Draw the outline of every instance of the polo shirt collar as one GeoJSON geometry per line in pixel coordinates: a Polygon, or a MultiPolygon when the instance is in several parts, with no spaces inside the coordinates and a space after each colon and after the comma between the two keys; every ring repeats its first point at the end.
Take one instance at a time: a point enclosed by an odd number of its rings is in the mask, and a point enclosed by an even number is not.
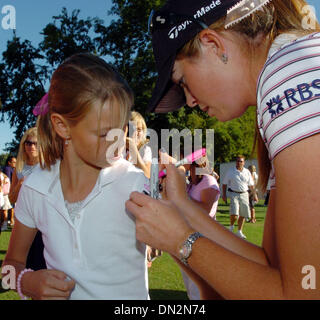
{"type": "MultiPolygon", "coordinates": [[[[51,170],[41,169],[39,164],[34,170],[33,174],[30,175],[24,184],[29,187],[44,195],[48,195],[53,193],[57,183],[59,183],[60,171],[60,159],[55,164],[51,166],[51,170]]],[[[99,192],[102,187],[113,182],[115,180],[121,176],[122,172],[124,173],[126,170],[126,161],[121,158],[115,162],[112,166],[105,168],[100,171],[97,183],[99,192]]]]}
{"type": "MultiPolygon", "coordinates": [[[[44,195],[46,199],[66,220],[73,228],[71,220],[64,203],[64,198],[60,181],[60,160],[51,166],[51,170],[41,169],[39,165],[25,181],[25,185],[30,188],[44,195]]],[[[126,170],[126,160],[120,159],[112,166],[101,170],[94,188],[83,204],[84,206],[92,200],[95,196],[101,192],[102,187],[113,182],[118,178],[122,176],[122,170],[124,174],[126,170]]]]}

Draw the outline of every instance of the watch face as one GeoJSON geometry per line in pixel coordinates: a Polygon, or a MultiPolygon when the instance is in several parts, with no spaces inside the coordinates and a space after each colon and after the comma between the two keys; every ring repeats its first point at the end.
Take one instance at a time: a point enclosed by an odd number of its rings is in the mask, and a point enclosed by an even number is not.
{"type": "Polygon", "coordinates": [[[180,254],[180,260],[186,265],[188,265],[188,261],[186,260],[190,257],[192,250],[192,246],[195,241],[200,237],[202,236],[199,232],[195,232],[195,233],[190,235],[180,248],[179,252],[180,254]]]}
{"type": "Polygon", "coordinates": [[[184,258],[188,258],[191,252],[191,248],[189,244],[184,244],[181,249],[181,257],[184,258]]]}

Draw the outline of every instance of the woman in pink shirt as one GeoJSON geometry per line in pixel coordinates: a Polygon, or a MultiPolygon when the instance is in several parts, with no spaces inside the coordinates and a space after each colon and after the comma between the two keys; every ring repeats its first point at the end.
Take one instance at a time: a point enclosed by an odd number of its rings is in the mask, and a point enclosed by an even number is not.
{"type": "MultiPolygon", "coordinates": [[[[219,186],[216,177],[218,178],[218,175],[210,168],[207,157],[205,156],[190,165],[190,182],[187,188],[187,192],[190,198],[204,209],[208,213],[210,217],[216,220],[216,214],[220,192],[219,186]]],[[[192,300],[200,300],[200,292],[198,288],[195,283],[191,280],[185,272],[181,269],[182,275],[189,299],[192,300]]]]}
{"type": "Polygon", "coordinates": [[[215,215],[217,210],[218,202],[220,195],[220,191],[218,183],[213,173],[214,171],[210,167],[206,156],[198,160],[197,163],[195,162],[190,165],[190,183],[187,188],[187,190],[189,197],[207,211],[210,217],[215,219],[215,215]]]}

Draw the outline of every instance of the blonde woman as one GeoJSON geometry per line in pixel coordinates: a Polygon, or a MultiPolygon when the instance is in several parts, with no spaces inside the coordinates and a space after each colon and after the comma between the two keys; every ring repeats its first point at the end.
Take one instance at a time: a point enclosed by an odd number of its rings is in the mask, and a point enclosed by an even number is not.
{"type": "Polygon", "coordinates": [[[12,204],[16,202],[21,186],[25,178],[33,171],[35,167],[39,162],[39,154],[37,138],[37,129],[38,128],[34,127],[27,130],[24,134],[20,142],[16,165],[15,169],[12,175],[12,183],[9,196],[10,201],[12,204]]]}
{"type": "Polygon", "coordinates": [[[270,200],[265,220],[263,241],[260,247],[238,237],[210,218],[188,199],[185,192],[185,179],[173,165],[166,165],[167,171],[165,190],[169,200],[165,202],[153,199],[144,194],[132,193],[126,207],[136,216],[137,236],[143,242],[169,252],[180,261],[196,280],[203,298],[244,299],[320,299],[320,277],[314,278],[310,287],[306,267],[314,273],[320,264],[320,199],[319,195],[320,183],[320,115],[319,111],[320,93],[319,65],[320,29],[312,14],[307,17],[314,30],[305,28],[307,2],[302,0],[198,0],[168,0],[165,5],[150,18],[150,28],[153,33],[153,45],[159,76],[150,105],[150,111],[169,112],[186,104],[191,107],[198,106],[210,116],[224,122],[241,116],[249,106],[256,105],[259,142],[258,155],[260,184],[265,187],[271,172],[271,185],[270,200]],[[297,167],[309,168],[297,171],[297,167]]]}
{"type": "Polygon", "coordinates": [[[127,154],[126,159],[142,170],[147,178],[150,178],[151,165],[152,161],[152,152],[150,146],[147,145],[148,141],[146,137],[147,132],[147,128],[146,123],[142,115],[138,112],[132,111],[130,120],[129,125],[129,134],[132,137],[127,137],[127,154]]]}
{"type": "MultiPolygon", "coordinates": [[[[12,175],[12,185],[10,189],[9,198],[11,203],[16,203],[22,185],[25,180],[34,170],[38,164],[40,159],[40,154],[38,146],[38,135],[36,126],[26,130],[21,140],[19,145],[19,149],[15,168],[12,175]]],[[[43,252],[44,247],[41,233],[38,231],[35,236],[27,256],[26,264],[27,268],[31,268],[35,270],[44,269],[46,268],[43,252]]]]}

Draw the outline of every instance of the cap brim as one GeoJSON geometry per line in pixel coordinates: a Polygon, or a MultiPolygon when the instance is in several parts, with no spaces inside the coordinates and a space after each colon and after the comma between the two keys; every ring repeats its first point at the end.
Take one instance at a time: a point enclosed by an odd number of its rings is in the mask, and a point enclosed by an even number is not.
{"type": "Polygon", "coordinates": [[[180,86],[176,84],[171,81],[171,76],[173,67],[175,60],[175,56],[172,56],[162,69],[157,81],[154,89],[153,94],[147,108],[148,112],[163,113],[171,112],[177,110],[186,104],[185,96],[183,90],[180,86]]]}

